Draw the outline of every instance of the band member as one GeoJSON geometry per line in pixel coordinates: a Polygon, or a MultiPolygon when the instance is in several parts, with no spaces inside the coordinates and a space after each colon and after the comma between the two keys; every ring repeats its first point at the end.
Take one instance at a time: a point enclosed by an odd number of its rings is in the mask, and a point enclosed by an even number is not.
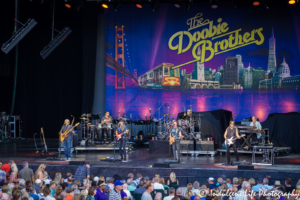
{"type": "MultiPolygon", "coordinates": [[[[230,121],[229,126],[226,130],[224,134],[224,137],[227,142],[228,142],[228,138],[229,140],[232,136],[233,138],[235,137],[239,139],[241,138],[238,134],[238,130],[235,126],[234,127],[235,123],[234,121],[230,121]]],[[[234,143],[230,145],[226,145],[226,148],[227,164],[230,164],[230,147],[232,146],[233,149],[236,157],[236,161],[239,161],[239,157],[237,152],[237,148],[235,143],[234,143]]]]}
{"type": "Polygon", "coordinates": [[[124,123],[124,121],[120,121],[119,124],[119,125],[116,131],[116,135],[118,136],[119,135],[117,134],[122,132],[121,140],[120,138],[119,143],[119,148],[120,156],[120,160],[126,160],[126,138],[128,133],[127,132],[127,127],[124,123]],[[124,154],[124,158],[123,156],[124,154]]]}
{"type": "MultiPolygon", "coordinates": [[[[63,143],[65,152],[65,159],[67,160],[71,160],[71,154],[72,138],[72,134],[76,134],[75,133],[73,130],[69,132],[63,143]]],[[[69,118],[64,121],[64,125],[62,126],[60,134],[62,134],[66,131],[71,129],[73,127],[70,124],[69,118]]]]}
{"type": "Polygon", "coordinates": [[[186,120],[190,121],[192,118],[192,113],[191,109],[187,109],[187,113],[184,113],[184,116],[186,116],[186,120]]]}
{"type": "Polygon", "coordinates": [[[110,115],[109,111],[106,111],[104,116],[103,116],[101,120],[103,125],[104,124],[105,124],[107,128],[104,128],[103,130],[103,134],[104,138],[105,136],[111,140],[112,140],[111,131],[110,127],[109,129],[108,126],[108,125],[112,124],[113,119],[112,118],[110,115]]]}
{"type": "Polygon", "coordinates": [[[175,137],[175,141],[172,145],[172,149],[174,157],[174,160],[178,160],[180,163],[180,141],[182,134],[181,128],[179,126],[178,128],[178,123],[179,122],[175,121],[173,123],[173,128],[171,130],[170,134],[170,138],[173,137],[175,137]]]}
{"type": "MultiPolygon", "coordinates": [[[[252,118],[252,123],[251,121],[250,126],[254,126],[257,127],[257,130],[261,130],[262,128],[261,124],[259,123],[261,122],[258,122],[256,117],[254,115],[252,118]]],[[[261,133],[257,132],[257,138],[258,140],[261,136],[261,133]]]]}

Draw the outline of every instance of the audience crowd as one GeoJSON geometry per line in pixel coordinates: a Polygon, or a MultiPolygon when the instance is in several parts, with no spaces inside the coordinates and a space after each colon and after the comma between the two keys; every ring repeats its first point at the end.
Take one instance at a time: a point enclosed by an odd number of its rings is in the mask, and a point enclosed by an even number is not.
{"type": "Polygon", "coordinates": [[[0,200],[109,200],[200,200],[300,200],[300,179],[296,185],[292,185],[292,179],[288,176],[282,184],[279,180],[272,181],[271,176],[261,177],[257,179],[238,177],[229,178],[224,175],[215,178],[209,177],[202,185],[197,181],[187,184],[186,188],[179,187],[179,182],[174,172],[166,179],[157,174],[153,177],[144,177],[141,173],[137,173],[135,178],[133,173],[127,174],[125,179],[118,175],[114,175],[114,177],[95,176],[90,173],[90,163],[87,162],[83,165],[78,167],[74,175],[68,172],[64,177],[61,173],[57,172],[53,181],[48,175],[45,164],[41,164],[35,172],[29,168],[28,162],[23,162],[23,167],[20,171],[12,160],[5,164],[0,163],[0,200]]]}

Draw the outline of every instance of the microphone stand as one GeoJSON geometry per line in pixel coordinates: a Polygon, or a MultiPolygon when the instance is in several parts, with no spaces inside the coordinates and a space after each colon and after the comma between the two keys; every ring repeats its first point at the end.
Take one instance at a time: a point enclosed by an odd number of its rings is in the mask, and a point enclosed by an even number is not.
{"type": "Polygon", "coordinates": [[[34,140],[36,149],[36,153],[38,153],[38,158],[40,158],[40,152],[38,150],[36,142],[35,135],[38,133],[35,133],[34,136],[34,140]]]}

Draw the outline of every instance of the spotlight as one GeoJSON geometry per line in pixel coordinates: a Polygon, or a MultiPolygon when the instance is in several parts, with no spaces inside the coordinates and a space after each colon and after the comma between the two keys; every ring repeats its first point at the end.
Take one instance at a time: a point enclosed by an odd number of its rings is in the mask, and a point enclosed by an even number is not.
{"type": "Polygon", "coordinates": [[[151,8],[153,12],[157,9],[159,4],[158,0],[150,0],[151,2],[151,8]]]}
{"type": "Polygon", "coordinates": [[[211,7],[214,9],[216,9],[218,6],[218,0],[210,0],[211,7]]]}
{"type": "Polygon", "coordinates": [[[115,0],[114,5],[114,10],[117,11],[118,11],[121,6],[122,3],[121,0],[115,0]]]}
{"type": "Polygon", "coordinates": [[[174,5],[176,8],[180,8],[180,5],[179,4],[175,4],[174,5]]]}
{"type": "Polygon", "coordinates": [[[41,56],[44,60],[61,42],[72,32],[71,29],[69,27],[65,27],[56,37],[52,39],[48,45],[44,48],[42,50],[40,53],[41,56]]]}
{"type": "MultiPolygon", "coordinates": [[[[24,36],[38,23],[33,19],[28,19],[28,21],[24,24],[22,24],[22,27],[18,30],[17,31],[7,42],[2,45],[1,50],[5,53],[7,54],[24,36]]],[[[17,22],[21,24],[20,22],[15,19],[17,22]]]]}
{"type": "Polygon", "coordinates": [[[138,8],[142,8],[142,5],[140,4],[136,4],[137,9],[138,8]]]}
{"type": "Polygon", "coordinates": [[[271,5],[271,0],[264,0],[264,2],[266,9],[269,9],[271,5]]]}
{"type": "Polygon", "coordinates": [[[102,4],[102,7],[106,9],[108,8],[108,5],[106,4],[102,4]]]}
{"type": "Polygon", "coordinates": [[[190,11],[193,6],[193,2],[194,4],[193,0],[187,0],[186,5],[187,12],[188,11],[190,11]]]}
{"type": "Polygon", "coordinates": [[[260,1],[258,0],[253,0],[253,5],[256,6],[260,5],[260,1]]]}
{"type": "Polygon", "coordinates": [[[240,7],[240,0],[233,0],[233,5],[235,10],[238,10],[240,7]]]}
{"type": "Polygon", "coordinates": [[[65,7],[70,8],[71,8],[71,5],[67,3],[66,2],[65,7]]]}
{"type": "Polygon", "coordinates": [[[297,2],[294,0],[289,0],[289,2],[287,3],[291,4],[295,4],[297,2]]]}

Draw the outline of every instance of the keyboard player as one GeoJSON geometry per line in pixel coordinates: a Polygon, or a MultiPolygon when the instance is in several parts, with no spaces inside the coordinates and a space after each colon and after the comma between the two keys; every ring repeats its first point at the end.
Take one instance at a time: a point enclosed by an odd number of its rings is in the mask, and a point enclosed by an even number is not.
{"type": "MultiPolygon", "coordinates": [[[[251,121],[250,126],[254,127],[252,126],[258,127],[255,129],[260,130],[262,129],[261,123],[260,125],[260,122],[258,122],[256,117],[254,115],[252,118],[252,123],[251,121]]],[[[256,135],[257,135],[257,139],[260,139],[261,137],[261,133],[257,132],[256,135]]]]}

